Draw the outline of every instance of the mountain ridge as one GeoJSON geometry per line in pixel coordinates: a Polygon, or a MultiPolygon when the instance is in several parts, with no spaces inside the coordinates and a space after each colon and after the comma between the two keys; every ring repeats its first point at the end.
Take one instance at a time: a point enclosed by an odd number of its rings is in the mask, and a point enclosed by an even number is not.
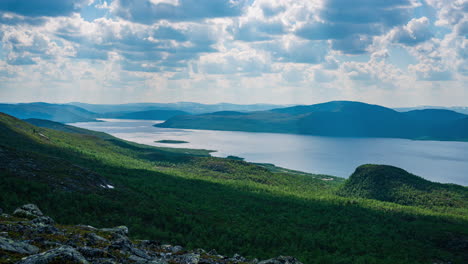
{"type": "Polygon", "coordinates": [[[163,123],[154,125],[157,127],[224,130],[255,132],[290,133],[324,136],[351,137],[386,137],[416,139],[455,140],[468,141],[468,131],[462,130],[458,127],[464,127],[466,115],[448,110],[420,110],[405,112],[399,112],[386,107],[358,102],[341,101],[330,102],[306,106],[297,106],[273,109],[268,111],[247,112],[242,115],[219,115],[215,113],[210,114],[186,116],[176,116],[167,120],[163,123]]]}

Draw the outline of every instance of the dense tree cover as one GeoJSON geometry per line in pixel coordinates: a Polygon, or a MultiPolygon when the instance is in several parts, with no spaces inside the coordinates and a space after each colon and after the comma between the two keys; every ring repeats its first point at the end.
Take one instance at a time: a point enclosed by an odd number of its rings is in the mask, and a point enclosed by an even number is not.
{"type": "Polygon", "coordinates": [[[214,248],[223,254],[239,254],[264,258],[280,255],[294,255],[305,263],[425,263],[442,262],[463,263],[468,257],[465,242],[468,236],[468,209],[463,206],[409,206],[369,199],[336,196],[344,181],[338,177],[331,181],[323,181],[324,176],[289,171],[267,165],[257,165],[238,160],[208,157],[208,151],[198,151],[151,147],[123,141],[107,135],[71,133],[37,127],[5,115],[0,115],[0,153],[3,157],[0,162],[0,207],[9,211],[24,203],[36,203],[46,213],[62,223],[94,225],[98,227],[127,224],[135,238],[150,238],[194,248],[214,248]],[[115,188],[103,186],[103,181],[115,188]],[[65,180],[69,174],[73,180],[65,180]],[[93,186],[93,174],[97,182],[93,186]],[[17,166],[19,160],[23,166],[17,166]]]}
{"type": "Polygon", "coordinates": [[[385,165],[375,165],[370,164],[359,166],[346,182],[344,186],[339,190],[338,194],[345,196],[366,198],[392,202],[407,205],[422,205],[428,207],[446,206],[451,207],[468,208],[468,188],[453,184],[443,184],[428,181],[420,177],[413,175],[402,169],[396,167],[385,165]]]}

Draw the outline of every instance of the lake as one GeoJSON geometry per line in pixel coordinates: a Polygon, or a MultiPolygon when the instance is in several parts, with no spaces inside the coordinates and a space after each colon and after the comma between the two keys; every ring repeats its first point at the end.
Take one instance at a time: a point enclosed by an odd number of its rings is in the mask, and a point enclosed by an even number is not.
{"type": "Polygon", "coordinates": [[[231,155],[241,157],[250,162],[271,163],[281,167],[313,173],[333,175],[346,178],[350,176],[357,166],[368,163],[393,165],[401,168],[432,181],[468,185],[468,142],[428,141],[418,141],[402,139],[374,138],[342,138],[302,135],[224,131],[159,128],[151,126],[162,121],[102,119],[106,122],[92,122],[74,123],[70,125],[97,131],[105,132],[122,139],[149,145],[169,147],[217,150],[211,155],[221,157],[231,155]],[[180,140],[190,142],[183,144],[176,144],[154,143],[159,140],[180,140]]]}

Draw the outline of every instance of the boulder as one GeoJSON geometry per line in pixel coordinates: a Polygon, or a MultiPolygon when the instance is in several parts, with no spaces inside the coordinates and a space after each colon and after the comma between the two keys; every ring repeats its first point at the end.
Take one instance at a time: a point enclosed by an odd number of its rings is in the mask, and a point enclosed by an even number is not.
{"type": "Polygon", "coordinates": [[[182,264],[198,264],[200,260],[200,256],[199,254],[191,253],[187,253],[189,254],[178,255],[171,259],[177,263],[182,264]]]}
{"type": "Polygon", "coordinates": [[[80,264],[89,264],[89,262],[77,251],[71,247],[67,246],[63,246],[44,252],[40,254],[33,255],[23,259],[16,264],[42,264],[57,263],[80,264]]]}
{"type": "Polygon", "coordinates": [[[94,233],[87,233],[85,236],[86,240],[89,245],[94,246],[100,244],[108,243],[109,241],[106,239],[94,233]]]}
{"type": "Polygon", "coordinates": [[[247,260],[246,258],[236,253],[230,260],[234,262],[246,262],[247,260]]]}
{"type": "Polygon", "coordinates": [[[43,226],[47,226],[54,225],[55,223],[55,222],[51,217],[47,216],[40,216],[36,218],[35,218],[31,221],[34,225],[43,226]]]}
{"type": "Polygon", "coordinates": [[[290,256],[280,256],[275,258],[274,258],[258,262],[258,264],[303,264],[295,258],[290,256]]]}
{"type": "Polygon", "coordinates": [[[100,231],[114,233],[119,234],[125,236],[127,236],[129,231],[127,226],[118,226],[118,227],[110,228],[104,228],[100,229],[100,231]]]}
{"type": "Polygon", "coordinates": [[[143,259],[149,259],[151,258],[145,251],[138,248],[127,238],[123,238],[112,242],[110,246],[111,249],[119,250],[119,251],[133,255],[134,255],[143,259]]]}
{"type": "Polygon", "coordinates": [[[145,259],[135,256],[131,255],[133,256],[128,257],[128,261],[129,259],[132,263],[139,264],[169,264],[166,261],[158,259],[149,260],[145,259]]]}
{"type": "Polygon", "coordinates": [[[177,253],[183,251],[183,247],[179,245],[175,245],[177,246],[172,247],[171,251],[173,252],[171,253],[177,253]]]}
{"type": "Polygon", "coordinates": [[[13,214],[14,216],[24,218],[33,219],[35,218],[44,216],[40,209],[35,205],[33,204],[26,204],[16,209],[13,214]]]}
{"type": "Polygon", "coordinates": [[[34,246],[24,242],[16,241],[6,238],[2,237],[0,237],[0,249],[6,251],[8,251],[21,254],[35,254],[39,252],[38,248],[34,246]]]}
{"type": "Polygon", "coordinates": [[[114,258],[113,256],[106,251],[98,248],[86,247],[82,247],[78,248],[78,250],[84,257],[89,258],[114,258]]]}

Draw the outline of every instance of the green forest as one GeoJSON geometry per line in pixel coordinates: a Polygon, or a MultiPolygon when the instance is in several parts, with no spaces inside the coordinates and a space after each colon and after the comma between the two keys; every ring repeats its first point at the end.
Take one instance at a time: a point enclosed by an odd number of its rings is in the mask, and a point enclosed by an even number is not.
{"type": "MultiPolygon", "coordinates": [[[[375,192],[375,188],[383,187],[372,180],[372,167],[364,166],[348,180],[326,175],[316,175],[283,169],[266,164],[253,164],[241,160],[210,157],[210,151],[153,147],[124,141],[109,135],[50,122],[46,124],[36,120],[34,125],[0,113],[0,208],[8,212],[25,203],[35,203],[47,214],[63,224],[84,224],[100,227],[127,225],[133,238],[153,239],[190,248],[216,249],[220,254],[231,255],[237,253],[249,257],[267,258],[280,255],[293,255],[304,263],[465,263],[468,259],[468,224],[467,187],[431,183],[420,178],[393,182],[388,193],[375,192]],[[430,199],[430,203],[420,202],[430,199]]],[[[377,172],[385,175],[396,170],[376,166],[377,172]]]]}

